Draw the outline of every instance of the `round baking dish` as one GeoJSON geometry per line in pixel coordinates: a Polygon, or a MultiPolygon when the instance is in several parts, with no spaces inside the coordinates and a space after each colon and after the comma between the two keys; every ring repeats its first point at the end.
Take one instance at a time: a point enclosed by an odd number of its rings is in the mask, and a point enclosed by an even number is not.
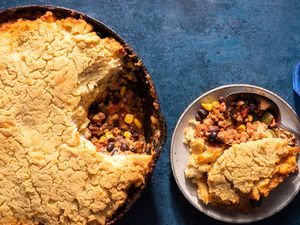
{"type": "MultiPolygon", "coordinates": [[[[288,177],[285,181],[272,191],[271,191],[269,196],[263,200],[261,206],[245,214],[239,212],[221,209],[210,205],[206,205],[199,200],[198,199],[195,185],[187,179],[185,177],[184,170],[188,162],[189,153],[188,148],[183,142],[184,138],[184,130],[188,125],[189,120],[193,119],[199,107],[201,101],[210,102],[217,100],[219,97],[234,93],[242,92],[251,93],[258,93],[271,99],[279,108],[281,114],[281,118],[284,123],[298,132],[300,131],[300,122],[298,117],[291,107],[280,97],[274,93],[263,88],[251,85],[243,84],[233,84],[219,87],[205,93],[196,99],[188,106],[179,119],[174,131],[171,144],[171,150],[170,155],[173,174],[177,184],[180,190],[188,201],[196,208],[200,211],[213,218],[222,221],[233,223],[247,223],[264,219],[273,215],[285,207],[295,197],[299,190],[300,186],[300,175],[298,174],[288,177]]],[[[298,159],[298,167],[300,167],[300,163],[298,159]]],[[[299,140],[297,140],[297,144],[299,145],[299,140]]]]}
{"type": "MultiPolygon", "coordinates": [[[[114,216],[110,220],[107,224],[113,224],[125,214],[140,195],[145,187],[154,169],[156,160],[158,159],[164,144],[166,138],[167,132],[165,120],[162,114],[153,82],[144,64],[141,63],[136,74],[138,79],[139,93],[145,100],[144,109],[145,107],[145,119],[144,124],[146,141],[154,146],[155,152],[155,156],[152,162],[149,175],[146,178],[145,184],[137,190],[129,190],[128,197],[126,204],[119,208],[114,216]],[[154,115],[158,119],[157,126],[155,129],[151,125],[150,115],[154,115]]],[[[31,5],[29,6],[23,6],[7,9],[0,11],[0,23],[2,24],[10,21],[14,21],[21,18],[31,20],[37,19],[43,15],[48,11],[50,11],[54,14],[56,18],[61,19],[71,17],[78,19],[81,18],[93,26],[94,30],[101,38],[108,37],[112,37],[123,45],[126,52],[137,60],[140,60],[136,54],[117,33],[101,22],[80,12],[61,7],[51,6],[31,5]]]]}

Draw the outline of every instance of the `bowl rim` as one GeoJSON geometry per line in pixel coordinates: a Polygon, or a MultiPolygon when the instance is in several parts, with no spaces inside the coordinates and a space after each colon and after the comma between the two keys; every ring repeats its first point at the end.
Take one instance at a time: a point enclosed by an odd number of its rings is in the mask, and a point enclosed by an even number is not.
{"type": "Polygon", "coordinates": [[[183,118],[189,109],[201,99],[210,94],[214,92],[222,89],[234,87],[253,88],[267,93],[275,97],[290,109],[299,122],[300,121],[298,116],[291,106],[281,97],[277,94],[269,90],[262,87],[250,84],[236,83],[238,84],[229,84],[216,87],[210,90],[205,92],[196,98],[187,106],[178,119],[173,131],[170,148],[170,157],[172,173],[175,181],[180,191],[189,203],[195,207],[198,211],[215,220],[229,223],[238,224],[242,224],[242,223],[246,224],[263,220],[268,218],[274,215],[280,211],[284,208],[293,200],[300,190],[300,188],[294,192],[290,199],[283,205],[275,210],[270,214],[265,217],[261,217],[253,220],[242,221],[230,220],[227,219],[223,220],[219,217],[216,216],[212,213],[205,213],[197,207],[199,206],[193,202],[186,194],[183,187],[180,184],[178,177],[176,176],[173,150],[174,146],[176,132],[183,118]]]}
{"type": "Polygon", "coordinates": [[[147,176],[145,176],[145,182],[126,204],[125,208],[123,209],[105,223],[108,225],[113,224],[122,218],[126,213],[132,206],[140,196],[149,182],[150,178],[152,175],[158,159],[164,147],[166,141],[167,135],[167,126],[166,121],[161,108],[159,98],[152,79],[144,63],[141,58],[127,43],[116,31],[101,21],[83,12],[78,11],[67,7],[51,5],[26,4],[7,8],[0,9],[0,24],[1,24],[21,18],[18,13],[32,12],[32,18],[39,18],[34,14],[38,14],[37,10],[46,11],[44,12],[51,11],[55,15],[62,12],[66,13],[61,17],[64,18],[71,17],[76,18],[80,18],[93,26],[93,31],[95,31],[98,36],[102,38],[101,33],[105,37],[111,37],[120,43],[121,43],[124,48],[135,56],[141,61],[141,67],[143,75],[146,84],[149,89],[149,94],[153,99],[153,110],[156,114],[158,116],[159,128],[161,136],[159,137],[158,144],[154,145],[155,153],[152,161],[149,167],[149,172],[147,176]],[[15,17],[8,17],[13,15],[15,17]]]}

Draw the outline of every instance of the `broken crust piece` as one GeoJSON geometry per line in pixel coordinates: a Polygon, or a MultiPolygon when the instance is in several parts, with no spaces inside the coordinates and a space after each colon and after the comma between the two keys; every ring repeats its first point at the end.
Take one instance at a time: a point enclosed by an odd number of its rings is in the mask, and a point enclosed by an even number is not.
{"type": "Polygon", "coordinates": [[[249,204],[249,199],[259,200],[262,196],[266,197],[272,189],[273,189],[285,179],[289,174],[297,171],[296,153],[293,148],[289,146],[287,140],[276,138],[266,138],[259,140],[234,145],[223,153],[214,164],[208,174],[208,179],[207,177],[210,200],[211,203],[218,205],[235,205],[241,208],[247,208],[247,205],[242,206],[242,204],[249,204]]]}
{"type": "Polygon", "coordinates": [[[5,24],[0,27],[0,138],[0,223],[9,225],[18,224],[105,224],[114,217],[118,209],[126,203],[129,189],[143,186],[147,175],[151,171],[153,155],[134,154],[111,156],[96,152],[95,146],[81,135],[80,131],[86,127],[88,121],[87,114],[89,105],[103,94],[105,89],[122,69],[122,60],[125,55],[124,47],[112,38],[101,39],[83,19],[68,18],[60,20],[55,19],[50,11],[40,18],[32,21],[21,19],[15,22],[5,24]]]}

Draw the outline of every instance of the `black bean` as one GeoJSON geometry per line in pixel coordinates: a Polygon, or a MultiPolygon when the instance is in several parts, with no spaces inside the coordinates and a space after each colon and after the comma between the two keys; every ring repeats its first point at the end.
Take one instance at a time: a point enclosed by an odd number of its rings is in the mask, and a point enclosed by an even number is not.
{"type": "Polygon", "coordinates": [[[137,140],[139,136],[139,135],[138,131],[134,130],[132,130],[131,133],[132,133],[132,137],[137,140]]]}
{"type": "Polygon", "coordinates": [[[217,136],[218,132],[217,131],[213,131],[209,134],[208,138],[210,142],[215,142],[217,140],[217,136]]]}
{"type": "Polygon", "coordinates": [[[249,105],[249,109],[250,111],[254,111],[258,108],[257,107],[255,104],[251,103],[249,105]]]}
{"type": "Polygon", "coordinates": [[[201,107],[198,111],[198,115],[202,118],[203,118],[203,119],[207,117],[209,113],[208,111],[202,108],[201,107]]]}
{"type": "Polygon", "coordinates": [[[222,96],[218,99],[219,103],[225,102],[225,98],[222,96]]]}
{"type": "Polygon", "coordinates": [[[115,127],[119,127],[120,124],[119,119],[118,121],[117,119],[113,121],[113,126],[115,127]]]}
{"type": "Polygon", "coordinates": [[[114,148],[114,143],[113,142],[109,142],[107,146],[107,151],[111,152],[114,148]]]}
{"type": "Polygon", "coordinates": [[[202,118],[198,115],[200,114],[196,114],[195,118],[197,122],[198,121],[202,121],[202,118]]]}
{"type": "Polygon", "coordinates": [[[126,143],[121,143],[121,146],[120,147],[122,151],[124,151],[128,150],[128,147],[126,143]]]}
{"type": "Polygon", "coordinates": [[[113,139],[112,137],[108,139],[108,142],[114,142],[114,137],[113,139]]]}

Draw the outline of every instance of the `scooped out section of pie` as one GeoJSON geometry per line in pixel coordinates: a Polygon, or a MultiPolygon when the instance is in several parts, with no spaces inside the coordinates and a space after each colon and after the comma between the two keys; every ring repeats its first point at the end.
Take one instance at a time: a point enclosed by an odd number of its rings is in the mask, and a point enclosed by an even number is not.
{"type": "MultiPolygon", "coordinates": [[[[144,132],[144,127],[143,122],[145,119],[145,114],[143,106],[145,103],[145,99],[141,97],[138,91],[138,84],[135,75],[135,67],[130,66],[123,70],[113,84],[108,88],[105,97],[95,102],[90,106],[89,115],[90,122],[84,136],[93,142],[97,148],[97,151],[112,155],[119,154],[150,154],[151,156],[153,150],[151,145],[146,143],[144,132]]],[[[133,61],[128,61],[127,65],[133,65],[133,61]]],[[[151,122],[154,126],[155,122],[151,122]]],[[[153,120],[155,117],[152,116],[153,120]]]]}

